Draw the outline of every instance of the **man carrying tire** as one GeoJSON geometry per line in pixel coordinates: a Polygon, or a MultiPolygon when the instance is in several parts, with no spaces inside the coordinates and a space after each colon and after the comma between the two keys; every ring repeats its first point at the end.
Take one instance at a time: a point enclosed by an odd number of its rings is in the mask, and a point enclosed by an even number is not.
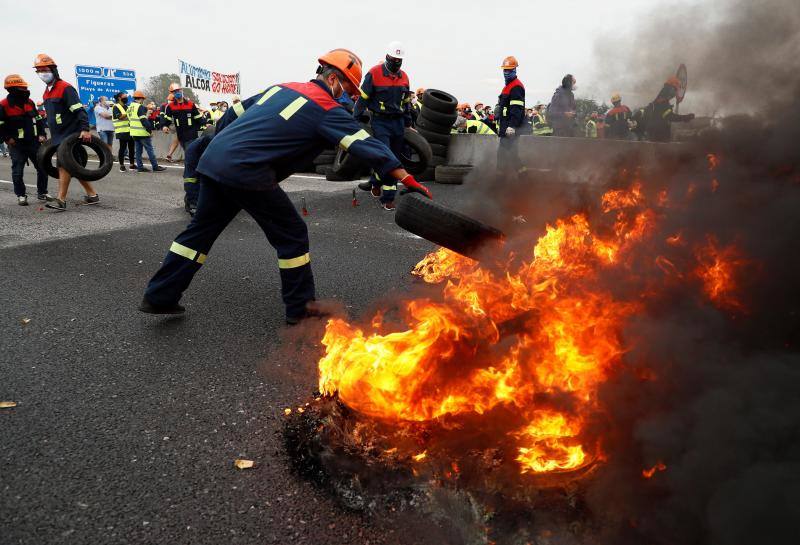
{"type": "Polygon", "coordinates": [[[165,171],[166,168],[158,165],[154,149],[152,144],[151,133],[154,128],[152,121],[149,119],[148,112],[143,103],[146,97],[142,91],[136,90],[133,95],[134,102],[129,106],[127,113],[130,126],[130,132],[135,144],[135,159],[137,172],[150,172],[150,170],[143,166],[143,151],[146,151],[152,167],[152,172],[158,172],[165,171]]]}
{"type": "MultiPolygon", "coordinates": [[[[64,139],[73,134],[79,134],[80,140],[87,143],[91,141],[91,134],[89,128],[88,116],[74,87],[60,78],[55,61],[49,56],[45,54],[38,54],[35,60],[34,68],[37,74],[46,86],[43,98],[47,124],[50,131],[52,145],[59,145],[64,139]]],[[[64,167],[58,166],[59,185],[57,197],[48,197],[45,207],[59,211],[65,211],[67,195],[72,176],[64,167]]],[[[79,180],[86,194],[83,198],[84,202],[91,205],[99,203],[99,197],[90,182],[79,180]]]]}
{"type": "MultiPolygon", "coordinates": [[[[407,75],[401,68],[405,52],[404,48],[400,42],[392,42],[388,48],[384,63],[375,66],[367,72],[361,90],[361,95],[356,103],[353,116],[364,123],[367,119],[366,110],[370,111],[373,136],[385,144],[397,158],[403,153],[405,127],[412,127],[409,79],[407,75]]],[[[379,199],[384,210],[395,211],[396,184],[387,180],[382,181],[379,173],[374,170],[370,180],[358,185],[362,190],[370,191],[373,196],[379,199]]]]}
{"type": "Polygon", "coordinates": [[[41,169],[36,159],[39,146],[46,139],[44,122],[31,99],[27,83],[19,74],[11,74],[4,79],[4,87],[9,95],[0,102],[0,141],[6,143],[12,160],[12,179],[14,191],[20,206],[28,205],[23,175],[25,165],[28,160],[32,162],[37,172],[37,196],[39,201],[45,201],[47,197],[48,176],[44,169],[41,169]]]}
{"type": "Polygon", "coordinates": [[[503,71],[505,86],[499,96],[498,102],[499,106],[498,131],[500,138],[497,159],[497,169],[513,174],[519,173],[523,167],[519,157],[516,137],[525,134],[530,134],[531,126],[525,121],[525,90],[524,86],[517,76],[518,60],[513,56],[509,56],[504,59],[501,67],[503,71]]]}
{"type": "Polygon", "coordinates": [[[293,325],[310,316],[319,315],[319,309],[314,305],[315,291],[310,261],[308,231],[305,223],[279,184],[302,166],[308,156],[316,155],[328,145],[335,144],[370,164],[384,180],[403,183],[408,191],[421,193],[430,198],[430,192],[403,169],[400,162],[386,145],[363,129],[337,100],[342,93],[357,94],[362,74],[361,61],[351,51],[336,49],[320,57],[317,78],[309,82],[273,85],[232,124],[210,141],[197,166],[200,191],[197,210],[190,224],[173,242],[162,266],[148,284],[140,311],[155,314],[178,314],[186,310],[177,303],[206,258],[213,243],[239,211],[244,209],[255,219],[277,252],[287,324],[293,325]]]}

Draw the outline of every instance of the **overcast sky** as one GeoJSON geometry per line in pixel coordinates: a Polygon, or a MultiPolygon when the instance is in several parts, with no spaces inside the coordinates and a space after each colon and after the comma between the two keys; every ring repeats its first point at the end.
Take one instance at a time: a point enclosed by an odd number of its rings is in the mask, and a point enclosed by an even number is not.
{"type": "MultiPolygon", "coordinates": [[[[3,39],[0,67],[3,75],[18,72],[30,82],[34,98],[40,97],[44,87],[31,68],[36,53],[45,52],[57,60],[63,79],[75,83],[74,65],[83,64],[135,69],[140,79],[163,72],[178,72],[178,58],[214,71],[241,73],[242,95],[249,96],[268,84],[311,79],[319,54],[341,46],[356,51],[368,68],[382,61],[388,42],[402,40],[408,53],[404,66],[413,87],[435,87],[451,92],[462,101],[494,103],[502,87],[501,59],[513,53],[520,61],[519,76],[526,86],[528,103],[547,102],[567,71],[577,75],[578,95],[607,100],[611,91],[618,90],[612,74],[595,77],[594,42],[607,33],[626,33],[640,16],[659,7],[660,1],[603,0],[519,1],[425,1],[387,2],[356,0],[333,2],[306,0],[302,2],[142,1],[132,3],[35,0],[1,0],[0,35],[3,39]]],[[[664,66],[665,76],[676,67],[664,66]]],[[[662,82],[654,82],[653,96],[662,82]]]]}

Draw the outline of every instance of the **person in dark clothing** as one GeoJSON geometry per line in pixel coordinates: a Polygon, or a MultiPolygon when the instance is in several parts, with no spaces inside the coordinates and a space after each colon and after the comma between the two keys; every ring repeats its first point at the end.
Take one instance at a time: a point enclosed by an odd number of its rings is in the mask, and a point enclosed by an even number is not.
{"type": "Polygon", "coordinates": [[[118,155],[119,171],[126,172],[125,162],[126,154],[128,158],[131,172],[135,170],[135,148],[133,139],[130,133],[130,126],[127,115],[127,111],[129,98],[126,92],[118,92],[114,97],[115,103],[112,109],[112,118],[114,125],[115,135],[119,143],[118,155]]]}
{"type": "Polygon", "coordinates": [[[671,141],[671,124],[675,122],[687,122],[693,120],[695,116],[693,113],[682,115],[676,114],[674,111],[670,101],[675,98],[680,87],[680,82],[676,77],[672,77],[667,80],[656,98],[645,110],[646,125],[645,130],[647,140],[655,142],[667,142],[671,141]]]}
{"type": "MultiPolygon", "coordinates": [[[[75,88],[60,78],[57,66],[54,60],[46,54],[40,54],[36,57],[34,67],[37,74],[46,85],[46,89],[43,98],[46,115],[47,124],[50,130],[52,144],[59,144],[70,135],[78,133],[81,140],[88,143],[91,139],[88,115],[75,88]]],[[[49,197],[46,207],[59,211],[66,211],[66,198],[72,175],[65,169],[59,166],[59,188],[57,197],[49,197]]],[[[99,197],[90,182],[79,180],[86,193],[83,199],[86,204],[93,205],[99,203],[99,197]]]]}
{"type": "Polygon", "coordinates": [[[498,113],[497,126],[500,139],[497,156],[497,165],[499,169],[504,169],[511,173],[518,174],[522,169],[522,164],[519,157],[517,137],[526,134],[531,134],[531,126],[525,121],[525,90],[524,86],[517,76],[518,62],[514,56],[508,56],[503,60],[502,67],[505,85],[498,98],[498,113]]]}
{"type": "Polygon", "coordinates": [[[567,74],[562,80],[561,86],[557,88],[552,98],[547,110],[547,118],[553,130],[553,136],[570,137],[574,137],[576,129],[576,115],[577,109],[574,94],[576,87],[576,80],[573,75],[567,74]]]}
{"type": "Polygon", "coordinates": [[[27,206],[27,194],[23,178],[25,164],[30,160],[37,172],[37,198],[44,202],[47,198],[48,175],[38,164],[36,157],[40,145],[45,139],[45,131],[44,122],[31,99],[27,83],[19,74],[12,74],[4,79],[4,87],[9,95],[0,102],[0,142],[7,144],[12,160],[12,178],[13,188],[19,205],[27,206]]]}
{"type": "MultiPolygon", "coordinates": [[[[172,83],[169,88],[173,98],[167,105],[162,116],[162,129],[163,133],[169,133],[169,126],[174,123],[178,141],[185,154],[189,145],[198,138],[199,131],[209,122],[192,101],[184,97],[181,86],[176,83],[172,83]]],[[[185,200],[191,207],[196,208],[199,190],[196,184],[184,184],[185,200]]],[[[172,160],[171,153],[166,158],[172,160]]]]}
{"type": "Polygon", "coordinates": [[[626,105],[622,104],[620,93],[614,93],[611,98],[613,108],[606,113],[606,137],[612,139],[626,140],[630,138],[630,127],[632,112],[626,105]]]}
{"type": "Polygon", "coordinates": [[[178,302],[194,276],[207,260],[210,249],[220,234],[242,209],[246,210],[262,228],[269,242],[276,250],[287,324],[293,325],[310,316],[320,315],[316,305],[307,226],[279,184],[325,147],[334,144],[370,164],[386,182],[402,183],[408,191],[418,192],[430,198],[430,192],[403,169],[401,164],[388,147],[361,127],[337,100],[345,92],[351,95],[358,94],[362,71],[361,61],[351,51],[336,49],[320,57],[317,78],[308,82],[291,82],[271,86],[227,128],[209,141],[197,164],[197,174],[200,179],[200,195],[197,211],[190,224],[174,241],[161,267],[149,282],[139,311],[153,314],[177,314],[186,311],[178,302]]]}

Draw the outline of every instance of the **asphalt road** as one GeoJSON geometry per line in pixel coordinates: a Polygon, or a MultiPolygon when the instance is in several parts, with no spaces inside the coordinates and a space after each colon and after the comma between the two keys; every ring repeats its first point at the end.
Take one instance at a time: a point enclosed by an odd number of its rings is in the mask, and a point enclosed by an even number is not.
{"type": "MultiPolygon", "coordinates": [[[[254,222],[242,213],[217,242],[183,300],[189,311],[183,318],[157,318],[136,312],[144,287],[187,218],[181,208],[181,171],[173,169],[160,175],[114,173],[96,185],[103,201],[97,206],[73,206],[82,194],[77,183],[70,193],[70,211],[63,213],[16,205],[10,184],[0,182],[0,331],[0,401],[17,401],[17,408],[0,409],[0,545],[140,543],[245,544],[281,543],[318,544],[428,542],[389,519],[379,520],[343,511],[327,495],[291,474],[282,445],[281,430],[284,408],[302,405],[316,388],[316,367],[322,324],[316,321],[301,332],[284,326],[275,254],[254,222]],[[237,457],[256,461],[253,469],[237,470],[232,464],[237,457]]],[[[407,272],[433,246],[396,228],[392,214],[381,210],[365,192],[360,195],[362,206],[351,207],[352,183],[332,183],[312,176],[287,180],[283,185],[297,204],[306,197],[314,269],[320,298],[338,300],[350,315],[358,315],[382,296],[396,297],[411,280],[407,272]]],[[[440,202],[459,202],[461,186],[432,186],[440,202]]],[[[0,160],[0,180],[10,180],[8,160],[0,160]]]]}

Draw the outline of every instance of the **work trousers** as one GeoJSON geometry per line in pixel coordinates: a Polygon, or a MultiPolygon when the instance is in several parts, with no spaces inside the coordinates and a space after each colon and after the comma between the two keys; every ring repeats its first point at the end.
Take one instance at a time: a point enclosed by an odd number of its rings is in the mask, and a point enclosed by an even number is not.
{"type": "MultiPolygon", "coordinates": [[[[184,189],[185,193],[184,202],[187,207],[196,207],[199,195],[199,184],[194,178],[194,181],[184,178],[184,189]]],[[[184,152],[184,162],[186,159],[186,151],[191,144],[197,139],[195,138],[187,140],[180,140],[180,145],[184,152]]]]}
{"type": "MultiPolygon", "coordinates": [[[[405,130],[403,117],[390,117],[374,115],[371,122],[374,137],[382,142],[392,151],[395,156],[399,160],[403,153],[405,144],[404,135],[405,130]]],[[[373,186],[381,188],[381,193],[380,202],[383,203],[394,201],[397,190],[396,180],[382,180],[378,174],[373,171],[370,181],[373,186]]]]}
{"type": "Polygon", "coordinates": [[[151,137],[146,137],[142,138],[134,138],[135,146],[135,160],[137,169],[143,169],[143,150],[146,150],[150,162],[153,169],[157,168],[158,164],[153,146],[151,137]]]}
{"type": "Polygon", "coordinates": [[[27,142],[23,143],[19,141],[13,145],[9,145],[8,148],[12,161],[12,176],[13,188],[16,196],[27,196],[26,187],[23,180],[23,175],[26,162],[30,160],[37,172],[37,194],[46,194],[48,191],[48,175],[44,170],[39,168],[36,157],[40,144],[37,142],[27,142]]]}
{"type": "Polygon", "coordinates": [[[133,167],[135,163],[135,147],[134,140],[130,136],[123,139],[118,138],[119,147],[118,152],[118,161],[120,165],[124,165],[126,153],[131,167],[133,167]]]}
{"type": "Polygon", "coordinates": [[[214,242],[242,208],[251,215],[262,229],[271,245],[276,249],[282,286],[282,295],[287,317],[300,317],[304,315],[306,303],[315,299],[314,281],[310,262],[307,226],[284,191],[278,185],[266,191],[255,191],[233,188],[200,176],[200,187],[197,211],[188,227],[175,239],[160,269],[149,282],[145,294],[146,299],[153,305],[169,305],[177,303],[204,262],[214,242]]]}
{"type": "Polygon", "coordinates": [[[497,170],[504,174],[510,174],[517,175],[522,169],[522,163],[519,156],[519,141],[516,135],[514,136],[506,136],[500,137],[499,142],[497,156],[497,170]]]}

